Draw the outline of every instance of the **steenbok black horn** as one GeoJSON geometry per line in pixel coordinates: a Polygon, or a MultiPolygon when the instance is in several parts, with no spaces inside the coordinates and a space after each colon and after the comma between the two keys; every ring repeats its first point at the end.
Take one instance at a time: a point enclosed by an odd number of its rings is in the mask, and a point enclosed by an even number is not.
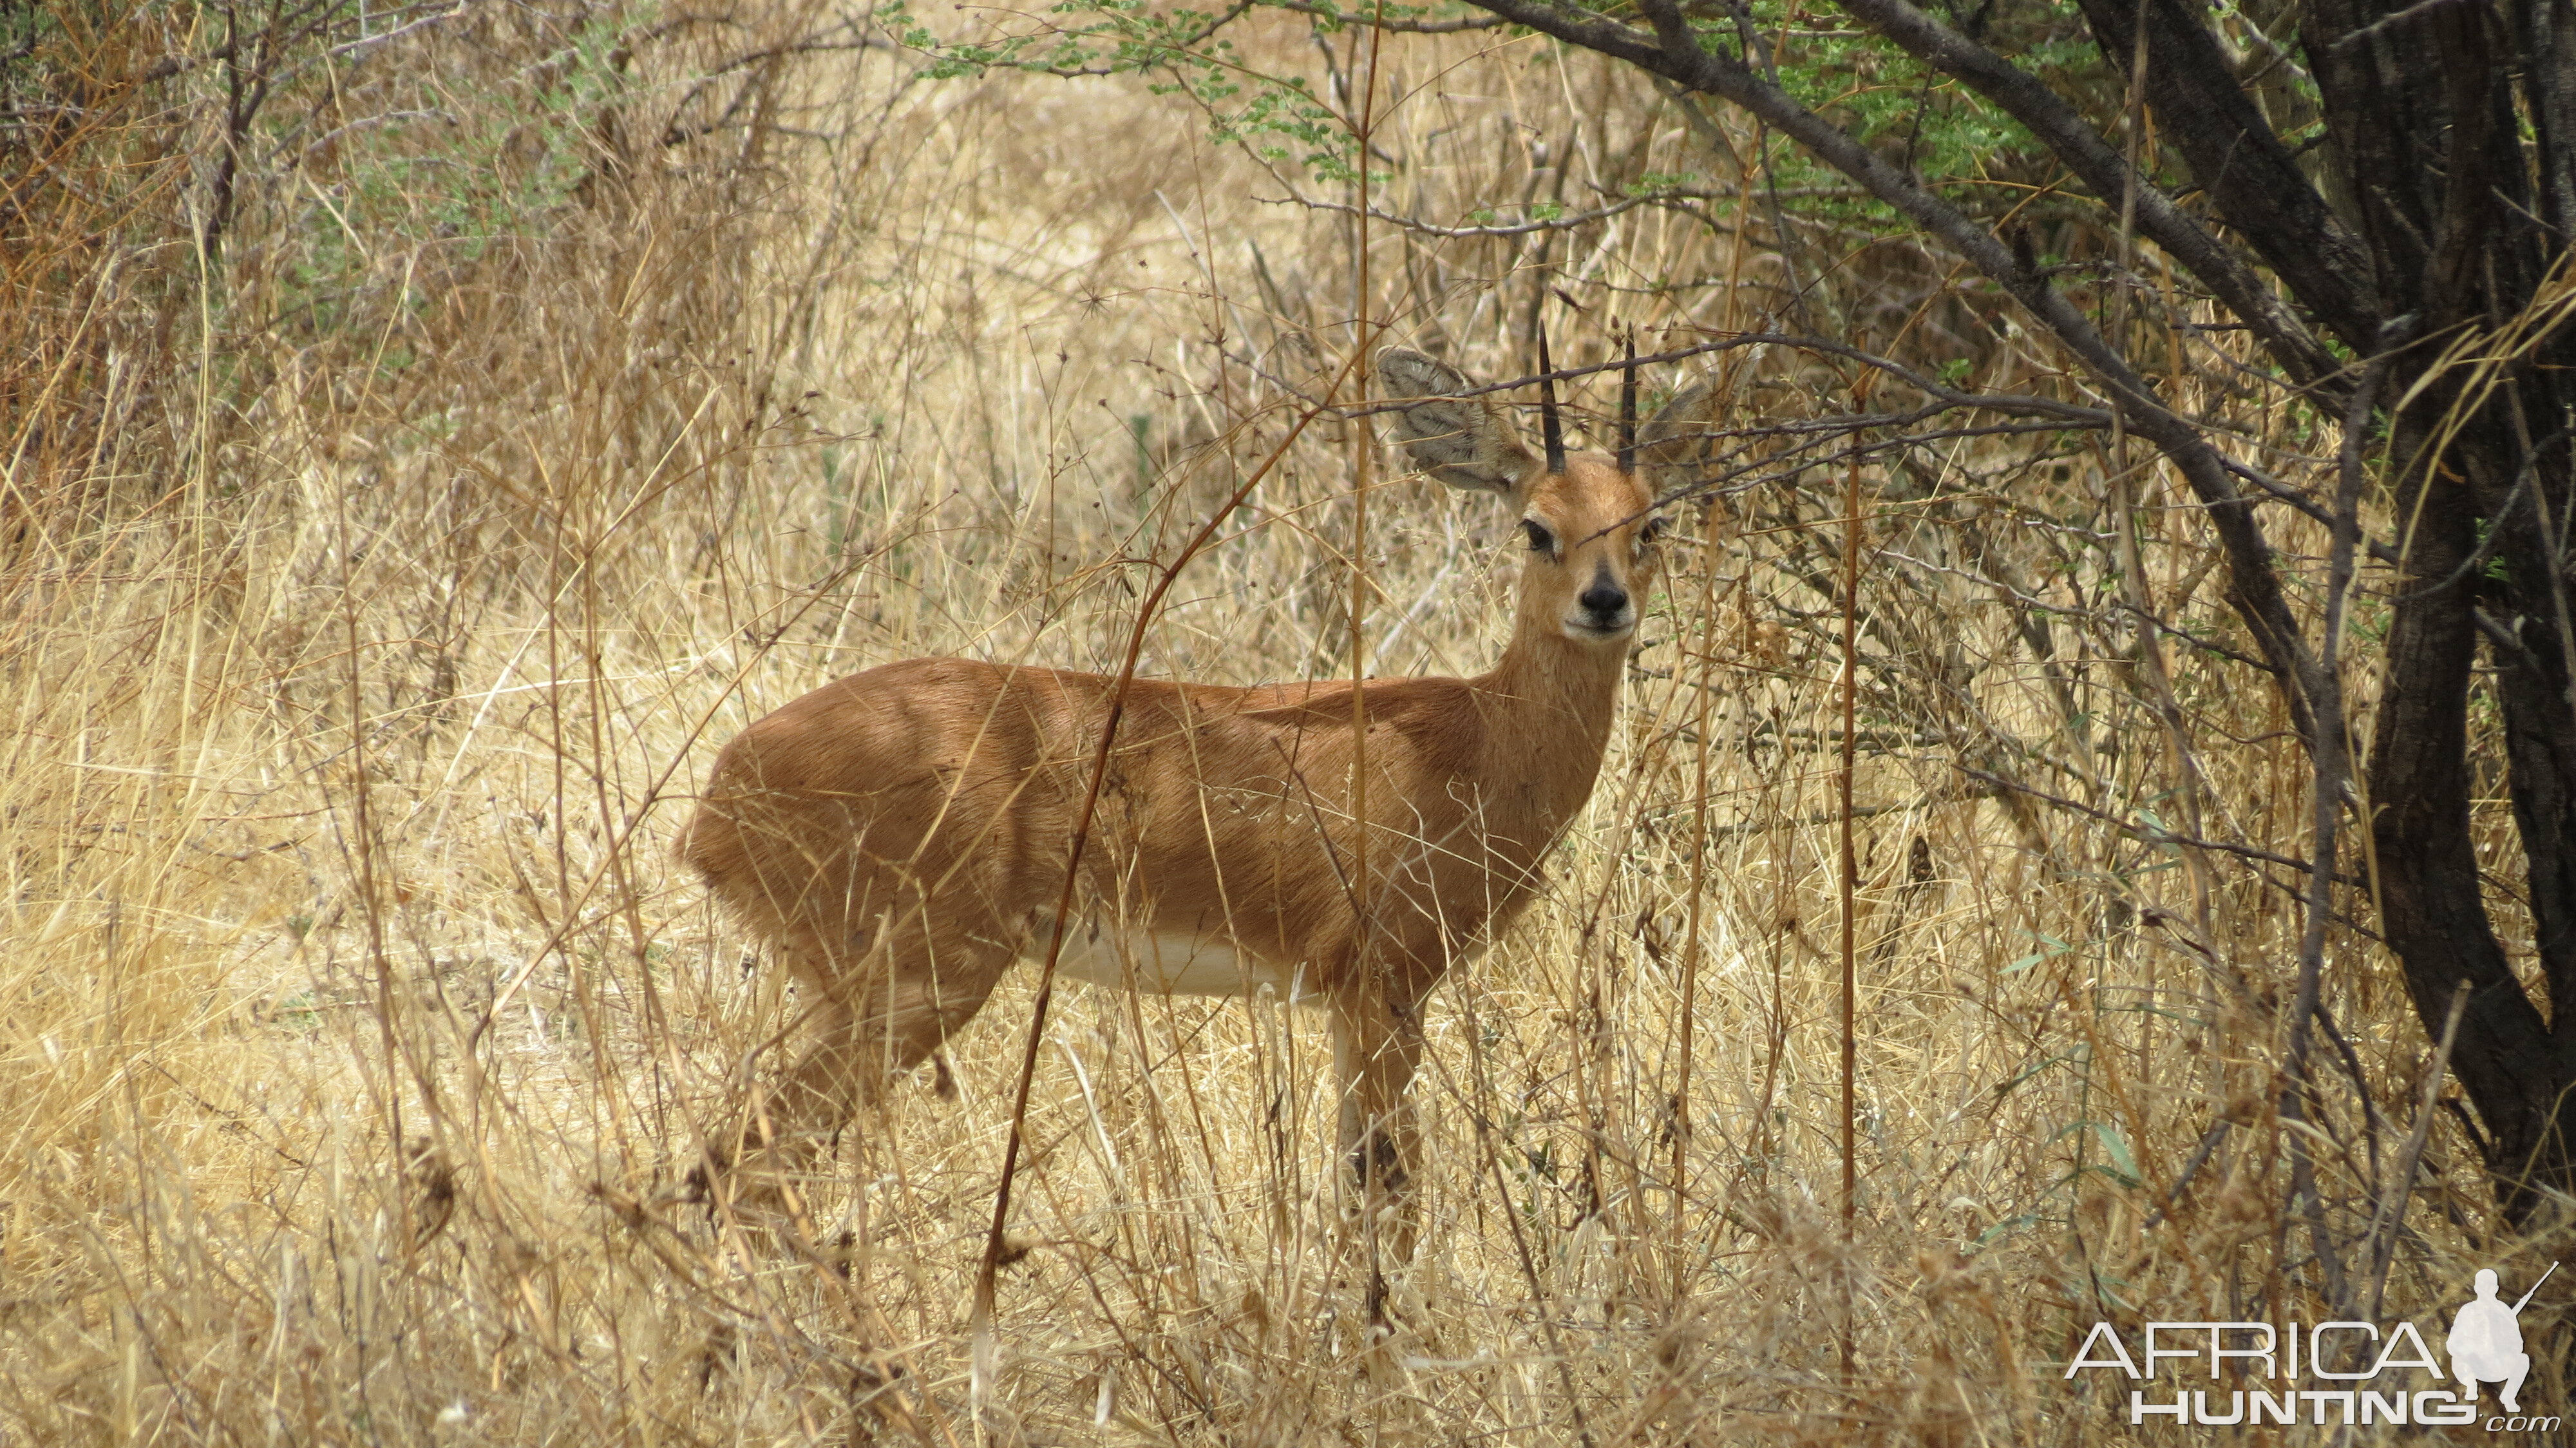
{"type": "Polygon", "coordinates": [[[1539,382],[1541,401],[1542,429],[1546,470],[1551,476],[1565,472],[1566,456],[1552,375],[1553,369],[1543,324],[1538,329],[1539,382]]]}
{"type": "Polygon", "coordinates": [[[1634,330],[1631,326],[1625,338],[1621,384],[1617,466],[1624,473],[1634,473],[1637,430],[1637,371],[1634,330]]]}

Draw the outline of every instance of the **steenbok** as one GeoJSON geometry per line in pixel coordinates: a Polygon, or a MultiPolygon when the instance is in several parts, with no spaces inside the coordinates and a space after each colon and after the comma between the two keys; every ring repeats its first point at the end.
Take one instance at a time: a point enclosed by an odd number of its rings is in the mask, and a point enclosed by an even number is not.
{"type": "MultiPolygon", "coordinates": [[[[1405,1193],[1418,1153],[1405,1095],[1423,1046],[1422,1004],[1447,969],[1511,922],[1541,885],[1541,860],[1593,791],[1643,598],[1657,571],[1655,498],[1637,468],[1634,364],[1624,382],[1619,453],[1566,453],[1550,384],[1542,380],[1544,451],[1533,456],[1504,408],[1440,361],[1391,348],[1380,363],[1397,439],[1419,467],[1453,488],[1490,492],[1515,510],[1528,547],[1510,645],[1481,677],[1379,679],[1362,684],[1363,742],[1346,681],[1253,687],[1133,681],[1113,745],[1060,959],[1060,974],[1133,991],[1237,995],[1264,986],[1329,1011],[1342,1087],[1341,1136],[1371,1214],[1405,1193]]],[[[814,1041],[766,1112],[769,1132],[827,1134],[968,1023],[1016,960],[1046,951],[1114,678],[931,657],[881,666],[825,685],[752,724],[722,750],[680,852],[720,899],[770,943],[806,991],[814,1041]]],[[[1649,440],[1672,434],[1687,396],[1654,420],[1649,440]]]]}

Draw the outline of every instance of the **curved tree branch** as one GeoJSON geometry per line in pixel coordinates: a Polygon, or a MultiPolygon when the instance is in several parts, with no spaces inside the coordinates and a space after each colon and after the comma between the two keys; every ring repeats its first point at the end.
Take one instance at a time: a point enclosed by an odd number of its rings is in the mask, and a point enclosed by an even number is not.
{"type": "Polygon", "coordinates": [[[2265,537],[2224,461],[2199,427],[2173,411],[2074,304],[2051,288],[2045,275],[1988,229],[1733,56],[1709,51],[1672,0],[1639,0],[1654,33],[1543,0],[1470,0],[1480,8],[1557,39],[1621,59],[1682,86],[1714,95],[1753,114],[1937,238],[2012,296],[2085,366],[2126,412],[2130,429],[2156,446],[2184,477],[2210,517],[2229,563],[2230,599],[2284,686],[2295,728],[2313,746],[2315,723],[2310,701],[2323,693],[2318,664],[2292,617],[2265,537]]]}
{"type": "Polygon", "coordinates": [[[2233,249],[2223,244],[2124,159],[2063,97],[1986,46],[1947,27],[1906,0],[1838,0],[1842,8],[1927,65],[1966,84],[2021,123],[2107,205],[2117,206],[2134,186],[2138,229],[2186,267],[2240,318],[2293,380],[2306,387],[2337,375],[2342,364],[2233,249]]]}
{"type": "Polygon", "coordinates": [[[2182,155],[2196,182],[2293,294],[2352,350],[2364,354],[2376,347],[2385,315],[2375,292],[2373,260],[2363,244],[2326,203],[2240,84],[2206,25],[2174,0],[2078,0],[2104,56],[2125,72],[2134,64],[2143,5],[2146,46],[2145,97],[2156,113],[2160,138],[2182,155]]]}

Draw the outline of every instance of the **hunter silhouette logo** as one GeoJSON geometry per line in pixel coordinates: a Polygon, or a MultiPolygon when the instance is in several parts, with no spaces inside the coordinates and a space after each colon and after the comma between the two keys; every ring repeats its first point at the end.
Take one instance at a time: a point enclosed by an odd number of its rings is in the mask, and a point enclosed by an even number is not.
{"type": "Polygon", "coordinates": [[[2112,1370],[2131,1380],[2126,1418],[2133,1427],[2161,1417],[2192,1426],[2312,1425],[2322,1427],[2481,1426],[2490,1433],[2556,1432],[2562,1418],[2524,1415],[2518,1397],[2531,1368],[2518,1316],[2559,1265],[2555,1263],[2510,1305],[2499,1298],[2499,1275],[2491,1269],[2475,1273],[2473,1298],[2455,1311],[2441,1357],[2414,1323],[2329,1322],[2163,1321],[2143,1323],[2142,1351],[2133,1356],[2118,1327],[2096,1322],[2064,1370],[2067,1380],[2089,1370],[2112,1370]],[[2498,1384],[2500,1412],[2480,1420],[2481,1385],[2498,1384]],[[2175,1372],[2164,1367],[2172,1359],[2187,1365],[2175,1372]]]}
{"type": "Polygon", "coordinates": [[[2529,1371],[2530,1360],[2524,1349],[2517,1315],[2557,1267],[2555,1262],[2529,1290],[2509,1308],[2497,1299],[2498,1276],[2492,1269],[2481,1269],[2474,1278],[2476,1297],[2457,1311],[2446,1344],[2461,1392],[2474,1401],[2483,1382],[2501,1382],[2500,1404],[2509,1413],[2519,1413],[2517,1395],[2529,1371]]]}

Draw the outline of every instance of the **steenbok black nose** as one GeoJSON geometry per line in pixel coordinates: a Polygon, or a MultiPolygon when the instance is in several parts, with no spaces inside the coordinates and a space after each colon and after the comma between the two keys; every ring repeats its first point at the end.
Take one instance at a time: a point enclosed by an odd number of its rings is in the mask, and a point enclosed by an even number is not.
{"type": "Polygon", "coordinates": [[[1598,618],[1606,620],[1613,619],[1625,609],[1629,601],[1628,593],[1606,579],[1598,580],[1578,597],[1578,602],[1588,612],[1598,618]]]}

